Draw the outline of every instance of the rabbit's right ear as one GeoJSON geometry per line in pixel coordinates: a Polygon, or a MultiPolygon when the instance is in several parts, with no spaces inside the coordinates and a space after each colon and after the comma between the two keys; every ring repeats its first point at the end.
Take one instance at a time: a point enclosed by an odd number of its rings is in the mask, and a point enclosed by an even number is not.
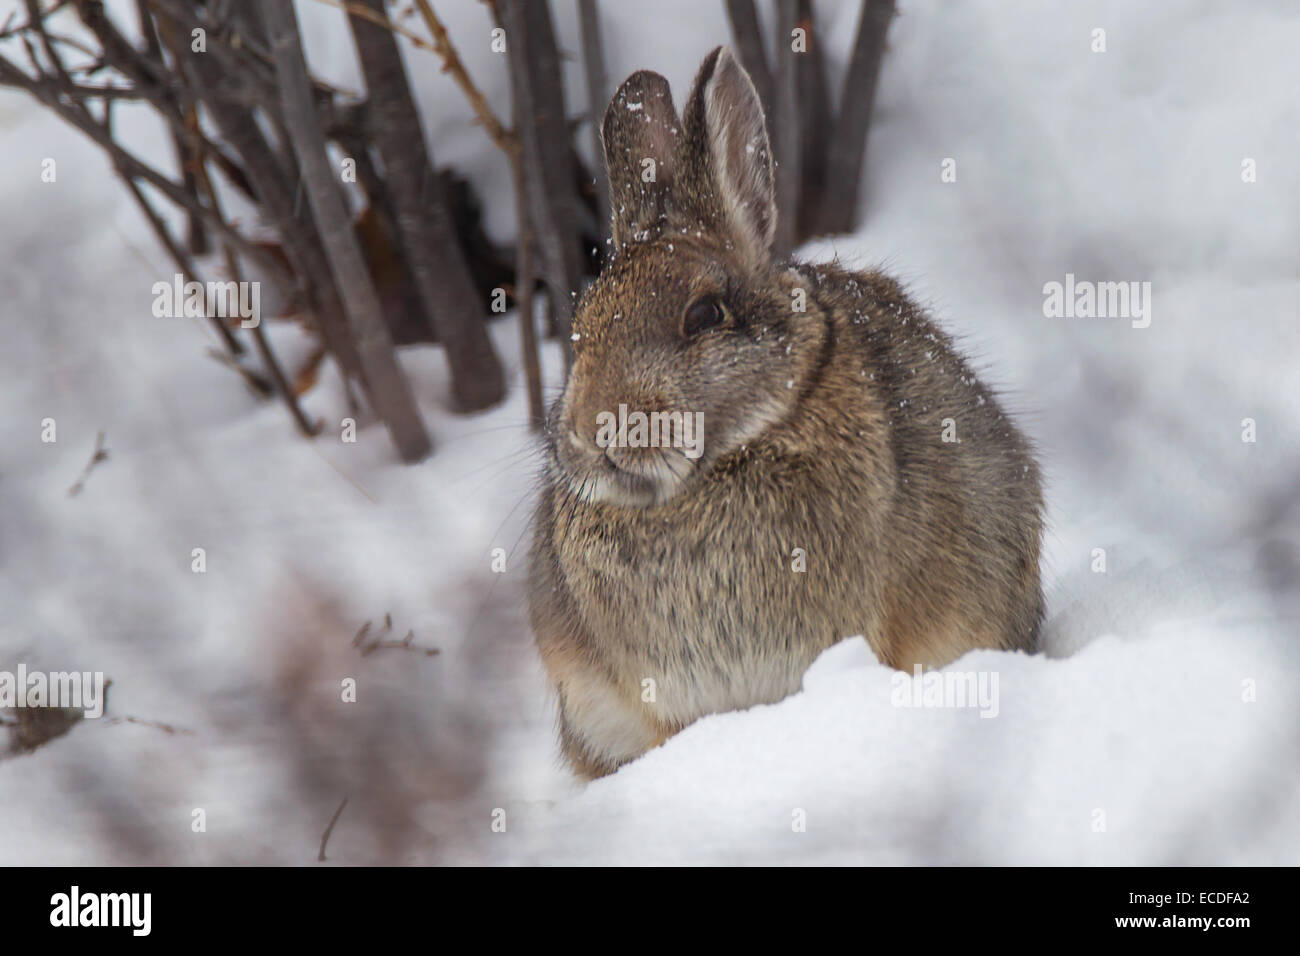
{"type": "Polygon", "coordinates": [[[723,233],[756,264],[770,260],[776,224],[775,190],[771,149],[760,101],[751,79],[727,47],[716,47],[703,61],[683,114],[683,141],[681,165],[674,200],[679,212],[723,233]]]}
{"type": "Polygon", "coordinates": [[[662,75],[649,71],[640,71],[631,75],[617,90],[606,111],[602,126],[602,137],[610,187],[610,200],[613,240],[616,248],[653,237],[661,228],[674,171],[679,125],[668,82],[662,75]]]}

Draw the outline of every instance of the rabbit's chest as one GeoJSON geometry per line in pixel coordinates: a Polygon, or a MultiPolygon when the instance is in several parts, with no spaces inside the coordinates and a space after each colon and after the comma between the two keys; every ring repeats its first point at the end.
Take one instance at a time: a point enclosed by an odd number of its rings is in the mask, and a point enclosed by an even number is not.
{"type": "Polygon", "coordinates": [[[702,714],[779,700],[798,689],[804,671],[820,651],[852,631],[842,578],[855,575],[848,559],[835,554],[835,527],[812,533],[780,513],[716,513],[712,522],[675,517],[611,531],[594,522],[584,550],[564,568],[573,594],[612,671],[637,682],[639,695],[671,722],[689,722],[702,714]]]}

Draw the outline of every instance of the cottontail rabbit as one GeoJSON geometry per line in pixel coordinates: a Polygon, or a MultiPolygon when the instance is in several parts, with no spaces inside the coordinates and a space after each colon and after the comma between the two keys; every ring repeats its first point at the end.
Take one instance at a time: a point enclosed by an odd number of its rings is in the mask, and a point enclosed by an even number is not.
{"type": "Polygon", "coordinates": [[[943,333],[891,279],[876,273],[772,261],[775,207],[769,143],[756,90],[729,50],[719,47],[704,60],[680,120],[663,76],[642,70],[625,80],[604,115],[603,140],[610,181],[614,256],[580,302],[574,322],[575,361],[566,388],[550,413],[543,487],[536,510],[530,577],[530,614],[542,658],[559,695],[561,748],[578,774],[590,778],[611,772],[704,715],[776,701],[799,689],[803,673],[820,652],[848,635],[863,634],[881,661],[898,668],[943,664],[974,648],[1033,649],[1042,608],[1039,569],[1042,503],[1038,470],[1029,445],[943,333]],[[686,447],[650,446],[633,413],[675,412],[658,434],[686,447]]]}

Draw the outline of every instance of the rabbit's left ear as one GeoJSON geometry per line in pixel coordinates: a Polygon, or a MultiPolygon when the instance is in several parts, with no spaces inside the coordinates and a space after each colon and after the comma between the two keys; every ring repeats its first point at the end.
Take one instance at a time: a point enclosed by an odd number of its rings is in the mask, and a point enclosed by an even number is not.
{"type": "Polygon", "coordinates": [[[724,230],[757,260],[769,260],[777,222],[771,149],[760,101],[752,81],[728,48],[719,46],[706,57],[698,73],[683,116],[683,160],[674,193],[679,204],[724,230]]]}
{"type": "Polygon", "coordinates": [[[631,75],[620,87],[609,104],[602,125],[602,138],[609,181],[612,237],[616,248],[657,235],[665,218],[678,144],[678,121],[667,79],[651,71],[640,71],[631,75]]]}

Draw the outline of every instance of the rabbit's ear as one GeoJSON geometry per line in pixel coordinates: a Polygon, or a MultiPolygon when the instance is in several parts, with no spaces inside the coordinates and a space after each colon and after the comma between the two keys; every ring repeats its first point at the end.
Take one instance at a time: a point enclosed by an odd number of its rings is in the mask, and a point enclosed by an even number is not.
{"type": "Polygon", "coordinates": [[[617,90],[606,111],[602,126],[602,136],[610,187],[610,201],[613,239],[616,247],[653,237],[661,227],[676,160],[679,121],[672,100],[668,82],[662,75],[648,71],[640,71],[631,75],[617,90]]]}
{"type": "Polygon", "coordinates": [[[751,79],[727,47],[718,47],[706,57],[698,73],[683,116],[683,151],[675,201],[702,219],[727,230],[731,238],[760,262],[769,259],[777,221],[771,151],[760,100],[751,79]]]}

